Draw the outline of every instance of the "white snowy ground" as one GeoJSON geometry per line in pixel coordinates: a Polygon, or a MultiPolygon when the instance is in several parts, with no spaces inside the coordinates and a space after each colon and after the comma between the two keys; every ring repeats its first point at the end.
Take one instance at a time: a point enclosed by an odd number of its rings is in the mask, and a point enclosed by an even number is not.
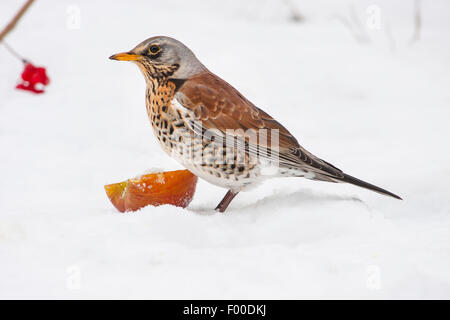
{"type": "MultiPolygon", "coordinates": [[[[373,42],[359,45],[346,27],[332,16],[349,16],[349,1],[297,1],[306,21],[300,25],[289,21],[289,12],[281,1],[186,1],[37,1],[7,40],[17,50],[37,64],[46,66],[52,81],[45,95],[37,96],[13,89],[22,67],[1,45],[0,52],[0,298],[402,298],[450,298],[450,153],[448,149],[450,130],[450,68],[449,1],[422,1],[423,25],[420,42],[407,46],[412,33],[412,1],[354,1],[355,10],[365,24],[367,6],[375,4],[381,9],[381,28],[367,31],[373,42]],[[111,54],[126,50],[152,35],[170,35],[186,43],[209,68],[239,89],[244,95],[282,122],[306,148],[351,174],[400,194],[406,200],[398,201],[351,186],[314,182],[298,178],[274,180],[236,198],[226,215],[212,211],[226,191],[200,181],[195,198],[188,210],[168,206],[148,207],[136,213],[119,214],[105,196],[103,185],[124,180],[153,167],[172,169],[181,167],[160,150],[149,127],[144,105],[144,81],[135,65],[107,60],[111,54]],[[79,30],[75,12],[81,10],[79,30]]],[[[0,20],[3,26],[20,5],[16,0],[0,1],[0,20]]]]}

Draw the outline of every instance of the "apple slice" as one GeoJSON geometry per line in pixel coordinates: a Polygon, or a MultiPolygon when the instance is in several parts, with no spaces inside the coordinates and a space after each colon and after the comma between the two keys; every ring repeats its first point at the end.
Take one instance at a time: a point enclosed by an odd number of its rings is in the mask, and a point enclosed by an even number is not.
{"type": "Polygon", "coordinates": [[[148,205],[157,206],[167,204],[185,208],[192,201],[195,191],[198,178],[187,170],[172,171],[147,174],[118,183],[105,185],[105,190],[108,197],[112,203],[120,212],[131,211],[135,211],[148,205]]]}

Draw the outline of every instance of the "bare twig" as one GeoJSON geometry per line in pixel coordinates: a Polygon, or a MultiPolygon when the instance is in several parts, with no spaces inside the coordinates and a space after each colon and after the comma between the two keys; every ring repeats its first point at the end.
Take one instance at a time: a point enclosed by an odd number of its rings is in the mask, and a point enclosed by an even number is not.
{"type": "Polygon", "coordinates": [[[0,43],[6,35],[12,30],[23,15],[26,11],[31,5],[34,1],[35,0],[27,0],[27,1],[22,7],[8,24],[0,33],[0,43]]]}
{"type": "Polygon", "coordinates": [[[30,62],[28,60],[24,58],[19,54],[8,44],[3,40],[2,43],[5,48],[15,57],[20,60],[24,63],[30,62]]]}
{"type": "Polygon", "coordinates": [[[395,39],[393,35],[392,29],[389,21],[387,20],[385,24],[385,31],[388,41],[389,47],[392,53],[396,51],[396,46],[395,39]]]}
{"type": "Polygon", "coordinates": [[[356,42],[361,44],[366,43],[370,43],[371,40],[364,26],[361,21],[358,17],[355,9],[353,5],[349,5],[349,19],[345,16],[336,14],[331,17],[337,20],[343,24],[350,32],[356,41],[356,42]]]}
{"type": "Polygon", "coordinates": [[[409,45],[411,46],[416,42],[420,40],[420,35],[422,24],[421,11],[420,4],[420,0],[415,0],[414,7],[414,32],[412,37],[410,40],[409,45]]]}
{"type": "Polygon", "coordinates": [[[303,22],[305,19],[303,15],[300,12],[296,5],[290,0],[284,0],[285,5],[286,4],[290,11],[291,15],[291,20],[295,22],[303,22]]]}
{"type": "Polygon", "coordinates": [[[350,16],[354,26],[355,26],[355,30],[358,30],[359,34],[360,42],[364,42],[368,43],[372,41],[371,40],[369,36],[365,27],[359,18],[355,8],[354,4],[351,4],[349,8],[350,16]]]}

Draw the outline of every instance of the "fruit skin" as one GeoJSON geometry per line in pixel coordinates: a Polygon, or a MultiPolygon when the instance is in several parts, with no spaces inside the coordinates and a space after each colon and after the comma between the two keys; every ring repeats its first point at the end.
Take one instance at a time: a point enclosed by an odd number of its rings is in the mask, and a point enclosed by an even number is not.
{"type": "Polygon", "coordinates": [[[167,204],[185,208],[192,201],[195,191],[198,178],[186,169],[166,172],[147,174],[118,183],[107,185],[104,187],[108,197],[113,204],[120,212],[135,211],[148,205],[157,206],[167,204]]]}
{"type": "Polygon", "coordinates": [[[24,70],[21,75],[22,80],[23,81],[16,86],[17,90],[18,89],[30,91],[39,94],[44,93],[44,90],[36,88],[37,83],[43,86],[49,85],[50,80],[46,73],[46,69],[42,67],[37,67],[32,64],[28,62],[24,65],[24,70]]]}

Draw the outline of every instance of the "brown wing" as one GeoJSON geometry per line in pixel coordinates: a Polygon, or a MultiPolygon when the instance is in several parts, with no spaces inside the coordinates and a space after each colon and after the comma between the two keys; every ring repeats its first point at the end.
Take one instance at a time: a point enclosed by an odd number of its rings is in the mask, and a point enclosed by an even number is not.
{"type": "MultiPolygon", "coordinates": [[[[203,72],[185,81],[176,94],[176,98],[181,105],[194,113],[196,120],[201,121],[203,129],[215,129],[225,134],[227,129],[241,130],[255,129],[253,130],[266,129],[271,130],[275,129],[279,130],[279,165],[284,167],[300,169],[317,173],[319,177],[323,175],[327,177],[339,179],[343,177],[342,171],[328,163],[316,157],[300,146],[295,138],[288,130],[269,115],[255,106],[233,87],[222,79],[209,72],[203,72]]],[[[265,146],[271,150],[270,139],[265,146]]]]}

